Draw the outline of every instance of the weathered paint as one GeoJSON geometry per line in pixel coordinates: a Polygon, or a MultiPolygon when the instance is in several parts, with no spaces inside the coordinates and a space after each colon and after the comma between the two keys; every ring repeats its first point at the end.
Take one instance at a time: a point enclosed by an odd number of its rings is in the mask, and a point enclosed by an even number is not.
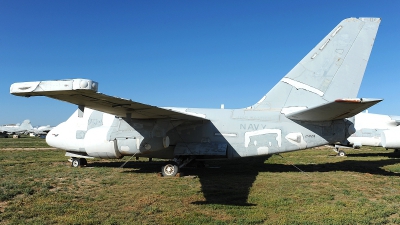
{"type": "Polygon", "coordinates": [[[72,154],[107,158],[117,158],[127,155],[131,155],[156,158],[202,157],[202,159],[213,158],[230,158],[271,154],[303,149],[340,141],[348,137],[352,122],[341,115],[348,112],[356,114],[356,110],[363,110],[379,101],[375,100],[363,105],[359,99],[353,104],[343,104],[334,100],[356,98],[380,21],[380,19],[365,20],[357,19],[348,19],[343,21],[324,38],[287,74],[265,95],[254,105],[245,109],[214,109],[157,107],[107,95],[97,92],[97,82],[84,79],[76,79],[60,81],[46,81],[31,83],[17,83],[10,86],[11,93],[21,96],[47,96],[79,105],[78,109],[69,119],[52,130],[47,137],[47,141],[50,145],[63,149],[72,154]],[[311,59],[314,54],[319,56],[311,59]]]}
{"type": "Polygon", "coordinates": [[[281,81],[290,85],[296,88],[297,89],[302,89],[316,94],[320,96],[323,96],[324,94],[323,92],[315,88],[303,83],[293,80],[289,78],[283,78],[281,81]]]}

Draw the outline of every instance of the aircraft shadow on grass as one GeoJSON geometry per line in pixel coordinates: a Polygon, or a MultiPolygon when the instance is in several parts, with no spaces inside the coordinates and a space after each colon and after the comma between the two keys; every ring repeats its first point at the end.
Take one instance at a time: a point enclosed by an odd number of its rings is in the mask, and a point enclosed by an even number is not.
{"type": "Polygon", "coordinates": [[[374,152],[366,153],[356,153],[348,154],[347,157],[380,157],[395,158],[400,159],[400,152],[397,152],[389,151],[387,152],[380,152],[372,153],[374,152]]]}
{"type": "MultiPolygon", "coordinates": [[[[394,159],[387,159],[375,161],[367,160],[347,160],[338,162],[315,164],[296,164],[292,165],[278,164],[266,164],[265,161],[270,157],[260,157],[248,158],[226,161],[211,161],[209,167],[203,168],[184,168],[183,173],[186,175],[194,175],[198,177],[201,184],[201,190],[206,200],[194,202],[191,204],[214,204],[244,206],[253,206],[256,204],[248,203],[249,192],[259,173],[264,172],[280,173],[285,172],[299,172],[298,168],[307,173],[318,172],[326,172],[339,171],[364,173],[387,176],[400,176],[400,173],[385,171],[382,167],[399,163],[398,155],[394,153],[369,153],[365,154],[350,154],[349,158],[353,157],[368,156],[387,156],[394,159]]],[[[135,169],[126,171],[126,173],[154,173],[157,166],[161,167],[164,163],[163,161],[146,162],[140,161],[130,161],[123,167],[135,169]]],[[[88,165],[95,167],[120,167],[122,162],[95,162],[88,165]]]]}

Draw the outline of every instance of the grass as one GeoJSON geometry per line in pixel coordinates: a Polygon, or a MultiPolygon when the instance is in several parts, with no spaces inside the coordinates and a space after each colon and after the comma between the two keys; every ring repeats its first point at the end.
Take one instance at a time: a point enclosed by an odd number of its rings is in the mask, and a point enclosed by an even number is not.
{"type": "Polygon", "coordinates": [[[11,137],[8,138],[0,137],[0,149],[9,148],[46,148],[50,147],[45,141],[45,139],[40,138],[36,137],[32,137],[25,135],[21,135],[19,139],[15,139],[11,137]]]}
{"type": "MultiPolygon", "coordinates": [[[[117,160],[90,160],[87,168],[71,168],[62,150],[0,150],[0,224],[400,224],[400,166],[399,161],[400,155],[382,148],[368,148],[364,147],[360,150],[346,150],[348,157],[336,157],[330,148],[319,148],[271,156],[270,158],[249,158],[227,161],[210,161],[208,168],[199,169],[187,168],[183,171],[187,175],[194,175],[198,178],[162,178],[156,175],[164,161],[148,162],[144,159],[130,162],[123,168],[118,167],[127,159],[117,160]]],[[[36,139],[38,145],[44,145],[44,139],[36,139]]],[[[13,141],[18,142],[29,141],[21,138],[13,141]]],[[[0,139],[0,146],[4,146],[2,142],[7,139],[0,139]]]]}

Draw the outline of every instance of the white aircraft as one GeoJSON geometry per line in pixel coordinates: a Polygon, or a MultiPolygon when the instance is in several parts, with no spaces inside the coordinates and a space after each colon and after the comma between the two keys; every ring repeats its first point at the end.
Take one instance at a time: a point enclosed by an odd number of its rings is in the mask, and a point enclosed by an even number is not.
{"type": "Polygon", "coordinates": [[[0,126],[0,136],[2,136],[6,138],[8,137],[8,135],[19,135],[27,132],[33,128],[30,122],[30,120],[24,120],[21,124],[17,124],[0,126]]]}
{"type": "Polygon", "coordinates": [[[31,136],[42,136],[47,135],[49,131],[53,129],[54,127],[49,126],[51,125],[45,125],[47,126],[43,126],[32,128],[29,132],[31,136]]]}
{"type": "MultiPolygon", "coordinates": [[[[88,79],[77,79],[13,83],[10,88],[10,93],[19,96],[45,96],[75,104],[79,107],[70,118],[50,131],[45,140],[49,145],[66,150],[66,156],[71,157],[72,166],[76,167],[87,164],[86,158],[118,158],[129,156],[169,159],[173,160],[162,167],[162,175],[174,177],[181,168],[194,160],[223,159],[265,155],[306,149],[344,140],[355,132],[354,125],[349,118],[382,100],[376,99],[356,98],[370,54],[380,22],[380,18],[349,18],[342,21],[325,37],[287,74],[264,96],[255,104],[249,107],[240,109],[214,109],[192,108],[157,107],[103,94],[98,92],[98,83],[88,79]]],[[[257,83],[266,82],[259,80],[253,80],[257,83]]]]}
{"type": "MultiPolygon", "coordinates": [[[[400,116],[392,116],[379,114],[375,114],[366,112],[363,112],[358,114],[354,117],[354,121],[356,132],[339,145],[335,146],[337,150],[341,147],[345,146],[350,147],[357,149],[362,146],[366,146],[383,147],[387,149],[395,149],[397,152],[400,148],[400,116]]],[[[340,156],[344,156],[346,154],[341,150],[337,152],[340,156]]]]}

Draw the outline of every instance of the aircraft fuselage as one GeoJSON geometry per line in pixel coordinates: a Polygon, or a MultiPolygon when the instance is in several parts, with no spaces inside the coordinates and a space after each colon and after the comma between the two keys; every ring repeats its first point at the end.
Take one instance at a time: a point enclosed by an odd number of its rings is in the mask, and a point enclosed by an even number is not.
{"type": "Polygon", "coordinates": [[[190,113],[203,116],[206,120],[192,122],[164,119],[150,120],[126,119],[117,117],[113,115],[86,108],[82,114],[78,110],[65,122],[57,126],[48,134],[46,139],[49,145],[66,150],[68,152],[100,158],[117,158],[134,155],[138,157],[161,158],[173,159],[179,156],[194,156],[202,159],[215,158],[231,158],[264,155],[299,150],[323,145],[340,141],[348,137],[348,128],[351,123],[347,120],[338,120],[323,122],[298,122],[288,119],[278,111],[273,110],[229,109],[178,109],[190,113]]]}

